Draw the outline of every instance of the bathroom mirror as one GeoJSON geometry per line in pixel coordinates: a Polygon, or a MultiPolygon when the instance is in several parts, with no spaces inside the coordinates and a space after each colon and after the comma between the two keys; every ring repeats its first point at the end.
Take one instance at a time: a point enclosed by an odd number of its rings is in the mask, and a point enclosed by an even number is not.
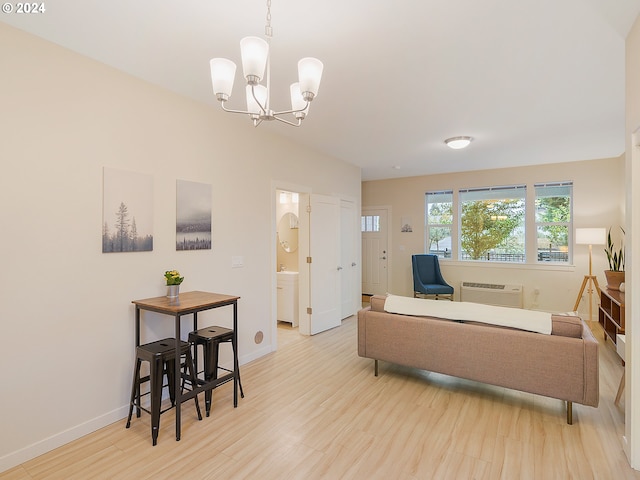
{"type": "Polygon", "coordinates": [[[295,214],[288,212],[282,216],[278,224],[278,240],[280,245],[286,252],[291,253],[296,251],[298,247],[298,218],[295,214]]]}

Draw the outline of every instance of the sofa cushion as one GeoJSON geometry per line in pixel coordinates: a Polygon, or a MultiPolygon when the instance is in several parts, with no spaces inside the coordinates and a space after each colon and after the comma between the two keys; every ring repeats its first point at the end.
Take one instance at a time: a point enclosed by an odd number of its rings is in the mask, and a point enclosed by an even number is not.
{"type": "Polygon", "coordinates": [[[556,314],[552,314],[552,335],[564,336],[574,338],[582,338],[583,334],[583,323],[580,317],[576,315],[556,314]]]}
{"type": "MultiPolygon", "coordinates": [[[[575,338],[583,338],[583,323],[580,317],[573,313],[561,314],[552,314],[552,328],[551,335],[575,338]]],[[[384,306],[387,297],[382,295],[375,295],[370,298],[370,307],[372,311],[385,312],[384,306]]],[[[489,328],[508,328],[506,327],[500,327],[484,324],[489,328]]],[[[467,322],[470,323],[477,323],[475,322],[467,322]]]]}
{"type": "Polygon", "coordinates": [[[551,313],[546,312],[469,302],[456,302],[416,298],[394,295],[389,295],[386,300],[384,308],[386,312],[414,316],[419,316],[441,318],[457,321],[468,322],[477,322],[513,328],[543,334],[550,335],[552,331],[551,313]]]}
{"type": "Polygon", "coordinates": [[[386,300],[386,296],[379,295],[375,295],[370,298],[370,302],[371,310],[380,312],[384,312],[384,305],[386,300]]]}

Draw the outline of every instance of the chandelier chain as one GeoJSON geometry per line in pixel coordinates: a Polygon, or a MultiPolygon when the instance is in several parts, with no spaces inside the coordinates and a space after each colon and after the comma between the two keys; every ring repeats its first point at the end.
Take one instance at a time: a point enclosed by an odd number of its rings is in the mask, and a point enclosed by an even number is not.
{"type": "Polygon", "coordinates": [[[271,25],[271,0],[267,0],[267,11],[266,18],[265,35],[270,38],[272,37],[273,33],[271,25]]]}

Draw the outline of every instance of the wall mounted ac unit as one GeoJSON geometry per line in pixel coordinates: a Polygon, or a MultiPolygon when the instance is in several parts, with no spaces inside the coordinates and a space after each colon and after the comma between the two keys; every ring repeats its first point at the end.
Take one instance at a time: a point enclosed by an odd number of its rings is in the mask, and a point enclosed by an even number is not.
{"type": "Polygon", "coordinates": [[[460,297],[461,301],[478,303],[491,305],[523,308],[523,286],[514,284],[495,284],[471,282],[461,282],[460,297]]]}

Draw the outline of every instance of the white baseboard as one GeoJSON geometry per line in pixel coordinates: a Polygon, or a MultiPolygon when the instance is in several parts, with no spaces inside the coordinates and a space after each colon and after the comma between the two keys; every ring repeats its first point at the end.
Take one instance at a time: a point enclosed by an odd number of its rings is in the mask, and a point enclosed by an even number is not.
{"type": "Polygon", "coordinates": [[[50,451],[122,419],[128,415],[128,406],[124,406],[61,432],[16,451],[0,457],[0,472],[3,472],[50,451]]]}
{"type": "Polygon", "coordinates": [[[241,366],[245,364],[249,363],[270,353],[273,351],[271,343],[260,349],[255,351],[250,355],[244,355],[239,358],[239,365],[241,366]]]}
{"type": "MultiPolygon", "coordinates": [[[[128,404],[112,411],[66,430],[28,446],[0,457],[0,472],[3,472],[77,439],[79,438],[125,418],[128,414],[128,404]]],[[[246,364],[263,356],[271,352],[271,346],[269,345],[249,355],[243,356],[239,361],[240,365],[246,364]]],[[[229,369],[232,365],[226,365],[229,369]]]]}

